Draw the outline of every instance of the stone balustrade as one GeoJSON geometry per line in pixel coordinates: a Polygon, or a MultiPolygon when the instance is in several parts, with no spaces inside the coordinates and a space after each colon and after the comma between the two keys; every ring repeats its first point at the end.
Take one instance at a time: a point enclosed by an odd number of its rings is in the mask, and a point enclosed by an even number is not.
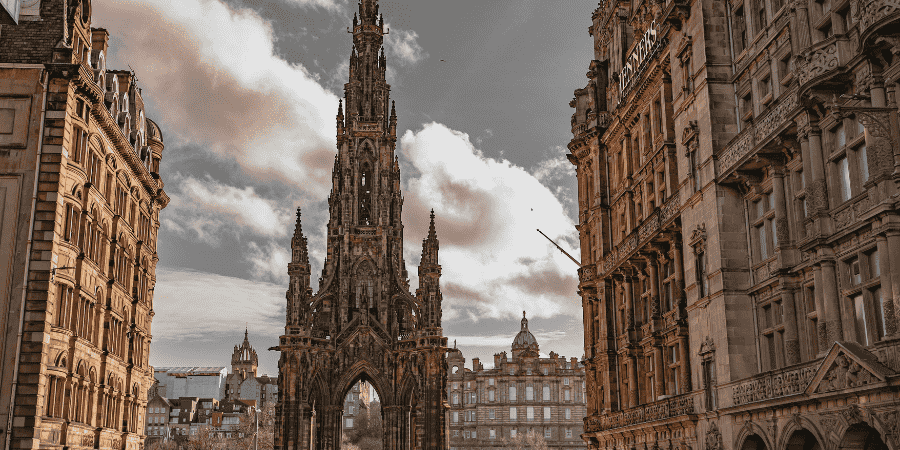
{"type": "Polygon", "coordinates": [[[604,259],[602,268],[604,275],[610,272],[620,265],[623,260],[631,256],[631,254],[641,247],[649,242],[660,230],[667,223],[680,212],[681,206],[680,196],[676,192],[664,205],[653,212],[639,227],[616,246],[604,259]]]}
{"type": "Polygon", "coordinates": [[[676,397],[670,398],[623,411],[613,412],[603,415],[597,415],[586,417],[584,421],[584,428],[586,433],[603,431],[645,423],[658,421],[682,416],[695,414],[694,395],[683,395],[676,397]]]}

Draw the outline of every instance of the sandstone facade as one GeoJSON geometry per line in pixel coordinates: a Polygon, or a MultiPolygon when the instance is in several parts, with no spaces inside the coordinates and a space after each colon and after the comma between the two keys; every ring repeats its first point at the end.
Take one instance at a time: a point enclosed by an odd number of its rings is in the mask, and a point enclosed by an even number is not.
{"type": "Polygon", "coordinates": [[[550,450],[583,450],[586,446],[581,439],[583,418],[585,414],[584,379],[584,367],[576,358],[566,359],[552,352],[545,358],[540,357],[538,342],[528,328],[528,320],[523,317],[520,331],[513,340],[510,358],[505,351],[494,355],[494,368],[486,369],[477,357],[472,360],[472,369],[465,369],[465,357],[460,350],[452,349],[448,355],[448,392],[451,450],[474,450],[507,448],[511,439],[532,433],[542,437],[550,450]]]}
{"type": "Polygon", "coordinates": [[[755,0],[683,0],[619,2],[605,0],[594,11],[590,30],[596,48],[586,87],[575,92],[570,161],[578,167],[582,261],[580,290],[583,299],[588,398],[584,437],[592,448],[765,449],[900,448],[900,333],[900,238],[897,182],[900,178],[900,139],[896,83],[900,75],[895,30],[900,21],[900,7],[892,0],[809,1],[755,0]]]}
{"type": "Polygon", "coordinates": [[[108,70],[105,62],[109,37],[105,30],[91,27],[90,0],[31,0],[22,3],[18,24],[0,26],[0,212],[0,420],[0,448],[63,448],[138,449],[143,445],[146,393],[154,378],[148,362],[157,256],[156,245],[160,211],[169,201],[158,173],[164,147],[161,129],[145,115],[142,93],[132,72],[108,70]]]}

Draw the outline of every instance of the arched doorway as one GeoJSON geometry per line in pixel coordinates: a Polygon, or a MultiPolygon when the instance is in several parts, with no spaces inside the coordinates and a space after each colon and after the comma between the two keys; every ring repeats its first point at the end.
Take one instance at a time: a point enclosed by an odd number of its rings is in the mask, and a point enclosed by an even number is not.
{"type": "Polygon", "coordinates": [[[822,450],[822,448],[815,436],[808,430],[803,429],[794,432],[788,440],[785,450],[822,450]]]}
{"type": "Polygon", "coordinates": [[[754,434],[749,436],[748,436],[741,448],[741,450],[769,450],[763,439],[759,435],[754,434]]]}
{"type": "Polygon", "coordinates": [[[888,448],[882,439],[880,434],[877,430],[866,424],[861,423],[850,426],[846,431],[839,447],[840,450],[888,450],[888,448]]]}

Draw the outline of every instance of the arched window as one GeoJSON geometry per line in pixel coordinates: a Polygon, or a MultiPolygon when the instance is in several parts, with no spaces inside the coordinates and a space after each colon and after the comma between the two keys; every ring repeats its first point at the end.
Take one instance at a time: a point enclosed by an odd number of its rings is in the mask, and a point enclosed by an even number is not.
{"type": "Polygon", "coordinates": [[[368,161],[364,161],[361,165],[360,169],[358,190],[359,200],[359,225],[372,225],[372,204],[371,200],[372,186],[373,182],[371,165],[368,161]]]}

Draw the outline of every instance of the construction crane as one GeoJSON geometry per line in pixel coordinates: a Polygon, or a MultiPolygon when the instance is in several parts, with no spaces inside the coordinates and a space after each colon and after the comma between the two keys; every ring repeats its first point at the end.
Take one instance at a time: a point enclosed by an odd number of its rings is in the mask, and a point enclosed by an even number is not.
{"type": "Polygon", "coordinates": [[[578,261],[562,248],[554,241],[545,234],[539,229],[536,230],[549,241],[566,256],[571,260],[577,265],[581,268],[581,263],[578,261]]]}

